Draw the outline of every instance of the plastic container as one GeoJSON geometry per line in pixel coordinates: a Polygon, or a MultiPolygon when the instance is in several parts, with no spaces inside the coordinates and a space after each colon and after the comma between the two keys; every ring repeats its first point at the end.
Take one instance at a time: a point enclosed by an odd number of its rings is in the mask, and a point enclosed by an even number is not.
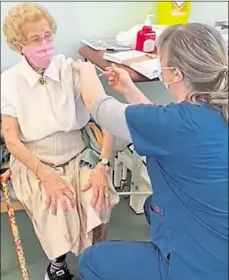
{"type": "Polygon", "coordinates": [[[152,28],[150,18],[154,15],[147,15],[145,20],[144,25],[141,30],[138,31],[136,41],[136,45],[135,49],[139,51],[148,52],[153,52],[155,48],[156,38],[156,33],[152,28]]]}
{"type": "Polygon", "coordinates": [[[186,24],[189,20],[190,13],[191,7],[191,2],[179,1],[175,1],[171,2],[157,2],[157,14],[156,23],[159,25],[165,25],[186,24]]]}

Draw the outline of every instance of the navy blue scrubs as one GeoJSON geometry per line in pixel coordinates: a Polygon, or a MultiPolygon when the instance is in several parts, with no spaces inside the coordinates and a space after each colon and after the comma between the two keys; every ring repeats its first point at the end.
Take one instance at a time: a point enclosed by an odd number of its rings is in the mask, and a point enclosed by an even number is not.
{"type": "Polygon", "coordinates": [[[153,195],[147,200],[145,205],[146,217],[150,225],[152,242],[108,242],[90,247],[82,255],[80,261],[80,271],[81,279],[90,280],[228,280],[228,125],[220,113],[203,104],[199,106],[186,103],[180,103],[161,107],[152,105],[140,105],[128,106],[125,110],[126,121],[134,146],[139,155],[146,156],[148,171],[153,188],[153,195]]]}

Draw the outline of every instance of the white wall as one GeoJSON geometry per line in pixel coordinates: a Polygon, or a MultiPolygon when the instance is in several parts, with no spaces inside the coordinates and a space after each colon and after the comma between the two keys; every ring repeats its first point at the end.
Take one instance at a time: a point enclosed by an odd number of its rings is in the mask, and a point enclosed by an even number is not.
{"type": "Polygon", "coordinates": [[[213,25],[216,20],[221,19],[228,19],[228,1],[223,2],[218,0],[214,1],[214,0],[210,2],[205,2],[193,1],[192,4],[191,12],[190,17],[190,22],[200,22],[209,24],[213,25]]]}
{"type": "MultiPolygon", "coordinates": [[[[138,23],[142,23],[146,13],[156,13],[156,2],[42,2],[41,4],[47,7],[57,22],[58,26],[58,30],[56,38],[57,53],[63,53],[67,56],[76,57],[77,52],[82,38],[111,38],[119,31],[130,27],[138,23]]],[[[228,2],[193,2],[190,17],[190,21],[205,22],[211,24],[218,19],[223,19],[228,17],[228,2]]],[[[156,103],[166,103],[170,100],[161,83],[148,83],[139,85],[156,103]]],[[[8,48],[5,42],[4,36],[1,31],[1,72],[18,61],[19,56],[8,48]]],[[[22,2],[6,2],[1,2],[1,26],[10,8],[22,2]]]]}
{"type": "MultiPolygon", "coordinates": [[[[43,2],[41,4],[47,7],[57,22],[58,26],[57,36],[56,37],[57,51],[73,57],[75,56],[81,39],[86,38],[107,38],[112,37],[120,30],[128,28],[135,24],[143,21],[146,13],[150,12],[152,8],[152,4],[149,2],[142,3],[138,2],[68,2],[43,2]]],[[[6,45],[3,34],[1,34],[1,62],[2,60],[1,70],[3,70],[15,63],[18,58],[6,45]]],[[[10,8],[16,5],[16,2],[1,2],[1,19],[2,23],[10,8]]]]}
{"type": "MultiPolygon", "coordinates": [[[[141,23],[144,19],[145,14],[151,12],[155,13],[155,9],[156,3],[146,2],[42,2],[41,4],[47,7],[57,21],[58,26],[58,30],[56,38],[57,44],[57,51],[73,57],[76,55],[76,51],[79,46],[80,39],[85,38],[101,38],[112,37],[119,31],[128,28],[137,23],[141,23]],[[88,16],[89,20],[85,21],[88,16]]],[[[222,18],[228,18],[228,2],[193,2],[191,12],[190,21],[198,21],[212,23],[217,19],[222,18]]],[[[18,60],[18,56],[10,50],[8,48],[5,43],[4,36],[1,32],[1,71],[7,68],[13,64],[18,60]]],[[[1,2],[1,25],[10,8],[22,2],[1,2]]]]}

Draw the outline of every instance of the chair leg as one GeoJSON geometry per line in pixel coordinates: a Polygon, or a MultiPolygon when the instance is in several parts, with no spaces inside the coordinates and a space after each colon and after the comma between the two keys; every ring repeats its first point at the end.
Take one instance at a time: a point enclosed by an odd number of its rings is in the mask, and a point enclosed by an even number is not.
{"type": "Polygon", "coordinates": [[[15,215],[13,207],[10,200],[10,196],[9,191],[7,186],[7,182],[10,175],[10,171],[8,170],[5,174],[1,175],[2,192],[5,203],[6,201],[9,221],[11,228],[12,234],[14,239],[15,249],[17,254],[23,280],[29,280],[29,276],[23,249],[19,233],[19,231],[15,217],[15,215]]]}

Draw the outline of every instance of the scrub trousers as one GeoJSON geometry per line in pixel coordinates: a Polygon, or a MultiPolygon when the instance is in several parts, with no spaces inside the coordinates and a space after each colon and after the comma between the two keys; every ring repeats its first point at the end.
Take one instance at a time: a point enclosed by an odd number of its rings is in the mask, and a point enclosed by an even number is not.
{"type": "MultiPolygon", "coordinates": [[[[132,242],[112,241],[94,245],[86,249],[79,259],[79,274],[81,280],[168,280],[169,263],[161,254],[157,247],[151,242],[132,242]]],[[[144,207],[145,215],[148,222],[150,225],[149,208],[151,200],[150,196],[146,201],[144,207]]]]}

